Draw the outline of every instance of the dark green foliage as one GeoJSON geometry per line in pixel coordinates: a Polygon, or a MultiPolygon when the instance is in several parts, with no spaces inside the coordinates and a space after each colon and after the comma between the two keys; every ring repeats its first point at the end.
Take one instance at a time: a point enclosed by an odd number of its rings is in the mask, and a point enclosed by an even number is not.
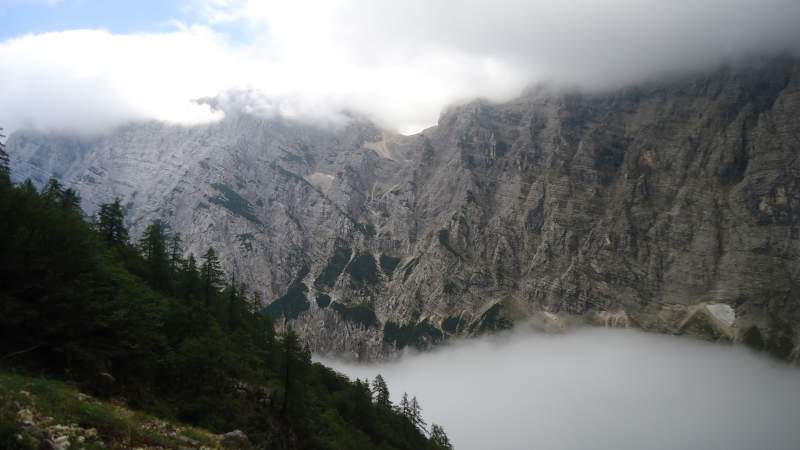
{"type": "Polygon", "coordinates": [[[364,223],[357,222],[354,227],[363,234],[368,237],[374,237],[376,234],[376,230],[373,224],[369,223],[364,223]]]}
{"type": "Polygon", "coordinates": [[[144,259],[145,267],[145,277],[150,284],[157,289],[166,290],[170,289],[171,270],[170,263],[170,257],[167,252],[167,239],[164,226],[160,221],[155,221],[145,229],[144,235],[139,242],[139,249],[144,259]]]}
{"type": "Polygon", "coordinates": [[[503,304],[497,303],[483,313],[479,319],[470,326],[470,332],[478,332],[478,333],[490,331],[513,329],[513,322],[505,317],[503,315],[503,304]]]}
{"type": "Polygon", "coordinates": [[[269,316],[274,319],[284,318],[289,319],[296,319],[300,313],[309,309],[310,304],[306,295],[308,288],[302,281],[304,277],[308,274],[309,268],[304,267],[289,287],[285,294],[268,305],[264,312],[269,316]]]}
{"type": "Polygon", "coordinates": [[[437,445],[442,449],[453,450],[453,446],[450,441],[443,428],[443,427],[434,423],[431,426],[431,430],[430,437],[431,441],[437,445]]]}
{"type": "Polygon", "coordinates": [[[443,287],[443,292],[448,295],[452,295],[457,293],[459,291],[459,287],[456,284],[449,280],[446,280],[443,287]]]}
{"type": "Polygon", "coordinates": [[[203,256],[203,263],[200,269],[200,281],[202,284],[203,292],[202,294],[207,309],[216,296],[218,287],[220,288],[224,280],[224,274],[221,267],[221,264],[213,248],[209,248],[203,256]]]}
{"type": "Polygon", "coordinates": [[[117,197],[113,202],[100,205],[97,221],[98,230],[101,236],[105,239],[107,243],[113,246],[121,246],[128,242],[128,233],[124,223],[124,214],[121,205],[121,200],[117,197]]]}
{"type": "Polygon", "coordinates": [[[400,258],[394,257],[388,255],[382,254],[380,257],[379,261],[381,268],[386,275],[391,275],[396,268],[399,264],[401,260],[400,258]]]}
{"type": "Polygon", "coordinates": [[[305,385],[307,368],[310,363],[310,353],[304,349],[298,337],[290,325],[281,340],[281,368],[283,387],[283,398],[280,412],[283,416],[290,413],[290,404],[292,407],[292,412],[296,411],[301,412],[302,397],[304,393],[303,386],[305,385]]]}
{"type": "Polygon", "coordinates": [[[756,350],[763,350],[765,345],[762,336],[761,332],[757,326],[752,326],[747,329],[743,335],[743,342],[748,346],[756,350]]]}
{"type": "Polygon", "coordinates": [[[791,325],[781,320],[775,320],[770,336],[766,343],[766,348],[769,353],[778,358],[783,360],[788,359],[794,349],[793,338],[793,331],[791,325]]]}
{"type": "Polygon", "coordinates": [[[437,237],[439,242],[442,246],[456,257],[460,258],[459,253],[450,245],[449,238],[449,230],[445,229],[442,229],[437,232],[437,237]]]}
{"type": "Polygon", "coordinates": [[[409,407],[409,411],[410,413],[408,417],[411,422],[421,431],[426,432],[427,424],[424,420],[422,414],[422,409],[415,395],[411,400],[409,407]]]}
{"type": "Polygon", "coordinates": [[[218,191],[220,195],[208,198],[209,201],[225,208],[234,214],[245,218],[257,224],[261,224],[261,222],[256,216],[249,202],[228,186],[222,183],[214,183],[211,186],[218,191]]]}
{"type": "Polygon", "coordinates": [[[617,171],[624,161],[625,155],[625,144],[618,139],[612,139],[606,143],[595,148],[594,161],[593,166],[598,172],[601,183],[606,184],[610,183],[613,179],[617,171]]]}
{"type": "Polygon", "coordinates": [[[333,287],[337,279],[347,265],[352,255],[352,249],[345,247],[337,247],[326,266],[316,279],[314,283],[315,287],[333,287]]]}
{"type": "Polygon", "coordinates": [[[375,314],[373,306],[371,304],[361,303],[353,305],[345,305],[334,302],[331,307],[345,320],[359,324],[365,327],[373,327],[377,328],[379,326],[379,322],[375,314]]]}
{"type": "Polygon", "coordinates": [[[442,330],[450,334],[456,334],[461,328],[464,324],[460,317],[454,317],[450,316],[443,320],[441,324],[442,330]]]}
{"type": "Polygon", "coordinates": [[[372,390],[375,404],[381,407],[388,409],[392,409],[392,404],[390,398],[390,393],[387,385],[384,379],[381,374],[378,374],[373,381],[372,386],[372,390]]]}
{"type": "Polygon", "coordinates": [[[241,243],[241,248],[249,252],[253,251],[253,241],[255,238],[252,233],[245,233],[237,235],[237,240],[241,243]]]}
{"type": "Polygon", "coordinates": [[[325,308],[329,306],[331,302],[331,297],[327,294],[323,293],[319,293],[316,295],[316,299],[317,305],[321,308],[325,308]]]}
{"type": "Polygon", "coordinates": [[[374,258],[370,253],[361,253],[355,257],[347,268],[348,273],[349,273],[354,284],[361,286],[370,285],[375,285],[380,281],[378,268],[374,258]]]}
{"type": "Polygon", "coordinates": [[[183,242],[180,233],[175,233],[170,237],[168,246],[169,256],[169,263],[171,271],[177,272],[180,267],[183,263],[183,242]]]}
{"type": "Polygon", "coordinates": [[[2,141],[6,136],[2,132],[4,128],[0,127],[0,183],[7,183],[10,177],[9,174],[9,157],[6,151],[5,143],[2,141]]]}
{"type": "Polygon", "coordinates": [[[440,341],[443,337],[441,331],[431,325],[426,321],[414,324],[407,324],[399,325],[390,321],[384,325],[384,334],[383,338],[384,342],[394,345],[396,348],[401,349],[408,346],[416,348],[424,348],[433,343],[440,341]]]}
{"type": "MultiPolygon", "coordinates": [[[[85,222],[79,209],[61,206],[60,196],[67,191],[53,183],[44,194],[36,191],[29,182],[18,186],[0,182],[0,324],[0,364],[66,379],[90,391],[124,399],[133,407],[144,409],[164,418],[206,427],[218,433],[242,428],[259,448],[336,449],[438,449],[399,413],[372,403],[370,387],[362,382],[352,382],[324,366],[310,363],[306,350],[291,331],[276,339],[271,320],[254,309],[259,297],[250,295],[232,279],[228,287],[213,249],[204,255],[202,271],[194,257],[174,258],[164,243],[166,231],[157,223],[150,227],[138,248],[128,243],[118,202],[106,205],[104,219],[95,229],[85,222]],[[110,385],[97,384],[98,374],[110,373],[115,381],[110,385]],[[160,287],[162,274],[152,274],[153,267],[161,267],[167,288],[160,287]]],[[[8,441],[10,430],[0,425],[0,445],[8,441]]],[[[304,292],[300,275],[292,286],[304,292]]]]}

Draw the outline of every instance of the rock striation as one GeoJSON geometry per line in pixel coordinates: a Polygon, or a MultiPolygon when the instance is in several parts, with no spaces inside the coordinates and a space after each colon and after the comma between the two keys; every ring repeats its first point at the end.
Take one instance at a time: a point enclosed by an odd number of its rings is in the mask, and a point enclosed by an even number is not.
{"type": "Polygon", "coordinates": [[[87,212],[117,196],[123,200],[134,236],[156,218],[183,235],[189,253],[199,254],[210,245],[219,250],[227,270],[262,295],[269,314],[293,322],[314,351],[347,353],[360,358],[382,357],[406,346],[426,347],[453,336],[473,335],[530,320],[553,324],[564,320],[698,335],[709,339],[743,341],[786,358],[796,357],[800,320],[800,61],[777,57],[602,93],[573,93],[538,86],[502,105],[479,100],[445,110],[436,126],[410,137],[391,133],[359,118],[342,127],[320,126],[286,118],[263,118],[230,110],[222,122],[189,128],[156,123],[131,124],[100,136],[77,137],[17,131],[7,141],[15,176],[41,184],[53,175],[80,192],[87,212]]]}

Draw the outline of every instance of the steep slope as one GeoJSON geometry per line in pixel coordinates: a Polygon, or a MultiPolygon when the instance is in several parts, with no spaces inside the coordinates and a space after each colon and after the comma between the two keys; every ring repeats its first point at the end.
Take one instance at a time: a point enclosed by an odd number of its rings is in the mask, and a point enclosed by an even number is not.
{"type": "Polygon", "coordinates": [[[195,255],[211,244],[219,249],[230,271],[263,291],[270,314],[295,321],[313,349],[374,357],[408,345],[425,346],[451,335],[475,334],[531,318],[546,327],[560,327],[573,317],[611,326],[634,326],[668,332],[697,334],[713,339],[743,340],[788,358],[796,346],[799,323],[800,179],[800,63],[777,57],[742,66],[599,94],[568,94],[539,87],[504,105],[477,101],[445,111],[437,126],[413,136],[397,136],[360,121],[335,130],[284,119],[264,119],[231,112],[222,123],[188,129],[151,123],[131,125],[97,138],[76,138],[17,132],[8,141],[15,174],[42,182],[52,174],[80,191],[88,210],[119,195],[127,206],[133,231],[141,231],[147,222],[160,217],[181,233],[195,255]]]}

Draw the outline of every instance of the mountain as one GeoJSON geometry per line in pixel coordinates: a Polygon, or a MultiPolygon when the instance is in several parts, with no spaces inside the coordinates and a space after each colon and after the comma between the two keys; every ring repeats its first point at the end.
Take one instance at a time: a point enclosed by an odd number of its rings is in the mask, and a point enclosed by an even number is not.
{"type": "Polygon", "coordinates": [[[348,353],[365,358],[381,357],[406,346],[426,347],[455,335],[472,335],[529,321],[551,330],[582,322],[703,336],[708,339],[742,341],[785,358],[797,358],[800,327],[800,120],[800,61],[776,57],[601,93],[577,93],[542,87],[532,88],[517,99],[500,104],[479,100],[445,110],[437,125],[411,137],[392,133],[357,118],[342,127],[322,126],[286,118],[265,118],[230,110],[222,122],[189,128],[156,123],[131,124],[98,136],[82,137],[17,131],[7,140],[14,176],[41,184],[52,175],[81,194],[86,211],[120,196],[135,236],[157,218],[182,235],[190,251],[199,256],[209,245],[218,249],[226,270],[263,293],[268,314],[293,321],[314,351],[348,353]]]}

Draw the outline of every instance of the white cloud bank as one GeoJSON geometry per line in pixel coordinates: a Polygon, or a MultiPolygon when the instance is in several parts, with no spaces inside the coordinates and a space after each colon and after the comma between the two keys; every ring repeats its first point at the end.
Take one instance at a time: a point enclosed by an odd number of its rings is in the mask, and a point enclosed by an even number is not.
{"type": "Polygon", "coordinates": [[[217,119],[221,115],[191,101],[233,89],[260,90],[282,114],[322,116],[346,108],[364,113],[385,126],[407,130],[434,124],[441,109],[450,103],[478,96],[507,99],[534,81],[554,81],[593,89],[617,86],[668,72],[702,69],[746,54],[769,52],[800,52],[800,3],[796,0],[555,0],[442,0],[372,1],[339,0],[197,0],[204,24],[191,26],[179,25],[170,33],[116,35],[98,30],[76,30],[24,36],[0,43],[0,121],[6,128],[33,127],[68,130],[97,130],[128,120],[150,118],[188,124],[217,119]],[[220,31],[234,29],[248,37],[234,42],[220,31]]]}
{"type": "Polygon", "coordinates": [[[767,359],[743,348],[706,343],[692,339],[618,330],[586,329],[558,336],[519,332],[506,336],[465,341],[431,352],[406,356],[397,362],[372,365],[354,365],[328,360],[322,361],[353,377],[373,379],[378,372],[384,375],[395,403],[405,390],[419,398],[426,421],[442,424],[458,450],[614,450],[625,449],[648,450],[794,450],[800,447],[800,369],[767,359]]]}

